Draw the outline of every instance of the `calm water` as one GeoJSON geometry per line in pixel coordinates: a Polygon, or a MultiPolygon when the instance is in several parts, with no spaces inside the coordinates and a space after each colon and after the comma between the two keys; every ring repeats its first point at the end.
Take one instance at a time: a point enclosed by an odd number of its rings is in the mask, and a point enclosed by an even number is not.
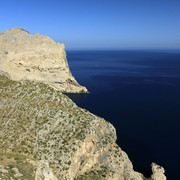
{"type": "Polygon", "coordinates": [[[82,95],[68,95],[79,106],[87,109],[91,112],[104,118],[112,123],[116,127],[118,137],[117,144],[126,152],[133,163],[134,169],[143,173],[148,177],[151,173],[151,162],[155,162],[165,168],[168,179],[172,180],[179,179],[180,147],[180,61],[180,52],[164,51],[78,51],[68,51],[67,56],[70,68],[73,74],[79,83],[87,87],[91,94],[82,95]]]}

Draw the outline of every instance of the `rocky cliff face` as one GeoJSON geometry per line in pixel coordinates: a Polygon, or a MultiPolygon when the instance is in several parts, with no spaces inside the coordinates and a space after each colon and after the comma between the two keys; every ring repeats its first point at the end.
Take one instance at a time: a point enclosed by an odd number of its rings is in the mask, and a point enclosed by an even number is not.
{"type": "MultiPolygon", "coordinates": [[[[45,84],[39,82],[25,81],[13,81],[1,72],[0,79],[0,129],[0,178],[4,180],[6,179],[51,180],[96,180],[145,180],[146,178],[141,174],[133,170],[133,166],[126,153],[121,150],[116,144],[116,132],[113,126],[108,122],[103,119],[92,114],[86,110],[80,108],[66,96],[45,84]]],[[[165,180],[164,169],[154,163],[152,167],[153,173],[151,180],[165,180]]]]}
{"type": "MultiPolygon", "coordinates": [[[[134,171],[132,164],[127,155],[116,143],[116,133],[115,129],[110,123],[99,117],[98,117],[84,109],[81,109],[66,96],[61,92],[87,92],[86,88],[79,85],[71,74],[67,62],[63,44],[57,44],[47,36],[43,36],[39,34],[31,35],[26,31],[19,28],[5,31],[0,34],[0,74],[0,171],[0,180],[84,180],[143,180],[147,179],[140,173],[134,171]]],[[[153,163],[152,168],[153,174],[149,180],[165,180],[164,169],[153,163]]]]}
{"type": "Polygon", "coordinates": [[[27,31],[20,28],[14,28],[0,33],[0,70],[8,73],[13,80],[20,80],[25,79],[34,80],[46,83],[63,92],[77,93],[86,92],[88,90],[84,87],[79,85],[71,73],[68,66],[64,44],[56,43],[50,38],[48,36],[44,36],[39,34],[32,35],[27,31]]]}

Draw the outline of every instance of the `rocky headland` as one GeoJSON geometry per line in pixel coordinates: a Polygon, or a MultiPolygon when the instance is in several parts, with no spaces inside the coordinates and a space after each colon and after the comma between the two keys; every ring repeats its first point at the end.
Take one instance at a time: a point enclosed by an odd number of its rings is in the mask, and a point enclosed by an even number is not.
{"type": "Polygon", "coordinates": [[[16,80],[22,80],[24,79],[33,80],[46,83],[63,92],[72,93],[86,93],[87,89],[84,87],[79,85],[75,79],[72,75],[69,69],[68,63],[66,57],[65,47],[64,44],[57,43],[47,36],[40,35],[39,33],[32,35],[27,31],[17,27],[17,28],[10,29],[6,30],[0,34],[0,70],[8,73],[11,79],[16,80]]]}
{"type": "Polygon", "coordinates": [[[134,171],[133,166],[127,155],[116,143],[116,132],[114,127],[107,121],[77,106],[73,101],[63,94],[63,92],[87,92],[87,89],[79,85],[71,75],[67,62],[64,49],[61,44],[57,44],[52,40],[45,36],[37,35],[41,43],[43,41],[38,50],[33,52],[32,44],[36,35],[31,35],[27,32],[19,28],[5,31],[0,34],[0,47],[4,47],[0,51],[0,125],[0,179],[3,180],[165,180],[164,169],[156,164],[152,162],[152,177],[146,178],[140,173],[134,171]],[[21,32],[23,37],[18,38],[29,37],[30,41],[25,42],[21,49],[20,44],[17,39],[21,32]],[[55,56],[52,46],[47,42],[52,42],[57,49],[57,56],[55,56]],[[10,43],[7,39],[6,35],[10,33],[12,37],[10,43]],[[41,45],[48,51],[41,52],[41,45]],[[71,79],[73,83],[65,83],[67,79],[71,79]],[[52,81],[53,74],[57,74],[52,81]],[[32,48],[28,52],[28,47],[32,48]],[[50,64],[46,67],[46,62],[50,64]],[[42,75],[47,73],[47,77],[42,75]],[[17,50],[15,44],[18,44],[17,50]],[[55,73],[51,74],[54,69],[55,73]],[[56,83],[56,81],[64,83],[56,83]],[[15,31],[15,36],[12,32],[15,31]]]}

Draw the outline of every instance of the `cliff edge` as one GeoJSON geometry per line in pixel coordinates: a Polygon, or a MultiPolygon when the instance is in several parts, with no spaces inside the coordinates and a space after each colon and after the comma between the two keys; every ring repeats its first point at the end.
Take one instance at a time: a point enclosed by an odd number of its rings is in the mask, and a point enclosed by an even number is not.
{"type": "Polygon", "coordinates": [[[19,28],[9,29],[0,34],[0,125],[0,180],[83,180],[166,180],[164,168],[152,162],[152,176],[148,179],[140,173],[133,170],[133,166],[127,155],[116,143],[116,132],[114,127],[107,121],[77,106],[72,100],[61,92],[72,92],[74,93],[87,92],[86,88],[79,85],[71,74],[69,69],[63,44],[56,43],[48,37],[38,34],[32,35],[28,32],[19,28]]]}
{"type": "Polygon", "coordinates": [[[0,73],[0,150],[0,180],[16,179],[41,180],[148,180],[166,180],[163,168],[153,163],[152,166],[153,175],[149,178],[145,178],[142,174],[134,171],[133,166],[127,155],[116,143],[116,132],[114,127],[107,121],[91,113],[84,109],[80,108],[74,103],[67,96],[47,85],[39,82],[33,82],[28,80],[20,81],[14,81],[10,79],[4,73],[0,73]]]}
{"type": "Polygon", "coordinates": [[[72,93],[86,93],[88,90],[84,87],[79,85],[75,79],[72,75],[69,69],[68,63],[66,57],[65,47],[64,44],[57,43],[47,36],[40,35],[39,33],[32,35],[27,31],[23,29],[17,27],[15,28],[6,30],[0,34],[0,70],[8,73],[13,80],[19,80],[26,79],[38,81],[46,83],[59,90],[63,92],[72,93]]]}

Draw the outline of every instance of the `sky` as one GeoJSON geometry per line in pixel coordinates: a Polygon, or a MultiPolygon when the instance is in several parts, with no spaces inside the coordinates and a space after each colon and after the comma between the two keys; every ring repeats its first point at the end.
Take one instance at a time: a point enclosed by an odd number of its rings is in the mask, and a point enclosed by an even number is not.
{"type": "Polygon", "coordinates": [[[180,0],[0,0],[0,32],[16,27],[20,27],[28,31],[33,34],[38,33],[49,36],[57,42],[64,43],[67,50],[96,49],[110,49],[108,50],[117,49],[175,49],[180,50],[180,0]]]}

